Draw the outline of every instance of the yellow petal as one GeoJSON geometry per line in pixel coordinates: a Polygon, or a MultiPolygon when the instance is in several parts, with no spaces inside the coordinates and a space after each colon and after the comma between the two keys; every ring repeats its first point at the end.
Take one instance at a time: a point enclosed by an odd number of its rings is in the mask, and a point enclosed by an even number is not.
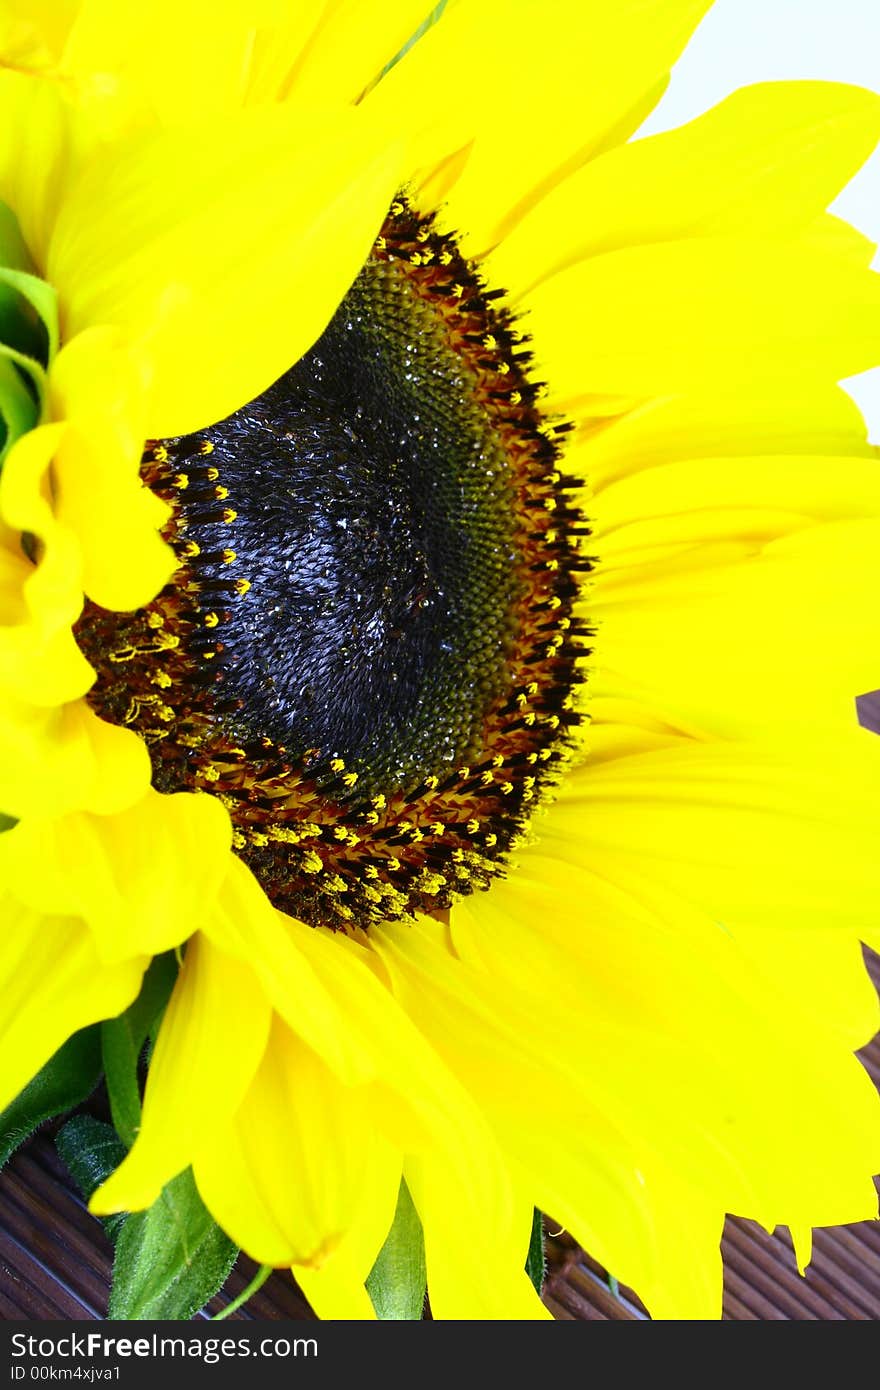
{"type": "Polygon", "coordinates": [[[857,933],[880,919],[880,861],[869,851],[880,790],[880,739],[854,725],[851,729],[816,730],[811,740],[779,733],[764,742],[711,744],[679,740],[674,746],[574,770],[539,828],[542,842],[576,856],[580,866],[621,883],[646,879],[698,906],[729,927],[847,927],[857,933]]]}
{"type": "Polygon", "coordinates": [[[274,1008],[293,1031],[322,1057],[326,1065],[348,1084],[372,1080],[377,1071],[370,1055],[352,1034],[334,994],[332,974],[327,986],[314,970],[309,954],[314,929],[275,910],[251,872],[236,856],[229,857],[225,877],[213,910],[203,924],[204,933],[220,951],[238,958],[244,969],[253,968],[274,1008]]]}
{"type": "Polygon", "coordinates": [[[603,567],[623,568],[656,558],[658,565],[665,554],[722,540],[743,543],[755,551],[767,541],[830,521],[880,518],[880,472],[875,458],[789,455],[693,459],[644,469],[603,489],[593,502],[594,524],[590,543],[603,567]]]}
{"type": "Polygon", "coordinates": [[[376,1320],[376,1314],[369,1296],[363,1284],[351,1270],[340,1267],[340,1261],[336,1261],[319,1269],[315,1269],[302,1265],[295,1266],[293,1271],[301,1289],[316,1313],[323,1320],[376,1320]]]}
{"type": "MultiPolygon", "coordinates": [[[[763,522],[779,529],[778,539],[733,537],[717,512],[692,527],[692,542],[678,553],[598,572],[589,614],[599,628],[593,688],[603,695],[625,696],[651,706],[660,717],[698,730],[736,737],[765,729],[854,722],[854,695],[880,686],[880,664],[877,660],[878,615],[871,598],[878,580],[880,525],[876,519],[839,520],[804,527],[768,513],[763,522]]],[[[755,522],[740,512],[742,530],[755,522]]]]}
{"type": "Polygon", "coordinates": [[[461,1206],[455,1187],[450,1185],[445,1165],[439,1156],[417,1155],[406,1161],[405,1176],[423,1227],[431,1309],[435,1317],[458,1320],[541,1320],[549,1317],[524,1269],[528,1237],[513,1221],[505,1231],[493,1233],[492,1244],[477,1258],[462,1257],[474,1232],[473,1212],[461,1206]]]}
{"type": "Polygon", "coordinates": [[[579,260],[632,245],[694,237],[738,234],[757,237],[795,234],[818,217],[867,157],[880,137],[880,97],[868,90],[834,83],[766,83],[740,89],[714,108],[683,127],[622,145],[588,164],[549,192],[509,234],[490,258],[490,278],[518,294],[579,260]]]}
{"type": "Polygon", "coordinates": [[[66,430],[63,424],[38,427],[18,439],[5,461],[0,486],[0,513],[5,523],[2,548],[4,576],[4,623],[0,633],[0,679],[12,693],[37,705],[53,705],[79,697],[91,686],[94,673],[73,638],[71,627],[82,608],[82,556],[77,539],[55,516],[52,500],[51,463],[66,430]],[[20,534],[34,537],[36,564],[25,553],[20,534]]]}
{"type": "Polygon", "coordinates": [[[19,900],[42,912],[81,916],[92,929],[100,956],[111,963],[133,954],[162,952],[188,937],[211,911],[216,893],[224,877],[231,836],[228,813],[213,796],[184,793],[167,796],[149,790],[140,802],[117,814],[105,816],[77,813],[49,821],[24,820],[0,838],[0,862],[6,883],[19,900]]]}
{"type": "Polygon", "coordinates": [[[106,816],[125,810],[146,795],[151,779],[150,759],[145,745],[132,731],[114,726],[97,718],[83,700],[44,710],[6,695],[0,710],[0,807],[13,817],[43,820],[82,810],[106,816]]]}
{"type": "Polygon", "coordinates": [[[0,1109],[4,1109],[49,1058],[76,1030],[123,1011],[138,993],[147,957],[131,957],[109,967],[98,958],[90,932],[81,920],[33,912],[4,893],[2,907],[4,928],[0,941],[0,998],[4,1001],[0,1018],[0,1051],[4,1060],[0,1072],[0,1109]]]}
{"type": "MultiPolygon", "coordinates": [[[[604,764],[584,779],[577,814],[555,806],[539,825],[540,844],[522,853],[508,880],[454,908],[451,928],[462,966],[420,958],[411,934],[399,947],[410,963],[412,1008],[419,1008],[427,1034],[470,1082],[490,1118],[528,1173],[536,1200],[577,1235],[619,1278],[632,1282],[657,1316],[718,1316],[721,1288],[718,1243],[723,1212],[737,1211],[768,1224],[793,1220],[818,1223],[863,1219],[876,1203],[870,1178],[880,1150],[880,1108],[870,1081],[849,1050],[861,1027],[874,1028],[877,1008],[842,913],[817,939],[811,918],[761,955],[775,928],[763,920],[761,933],[742,928],[725,888],[708,895],[683,866],[670,890],[640,825],[641,857],[624,861],[610,845],[621,822],[606,833],[604,800],[594,823],[583,804],[594,781],[611,781],[615,766],[604,764]],[[636,1179],[629,1202],[595,1200],[596,1169],[615,1175],[619,1189],[636,1179]],[[509,1098],[505,1076],[511,1071],[525,1094],[538,1076],[544,1116],[509,1098]],[[833,981],[831,1022],[815,1004],[823,956],[833,981]],[[435,992],[456,993],[455,1031],[436,1009],[435,992]],[[546,1115],[566,1114],[566,1126],[548,1138],[546,1115]],[[523,1065],[528,1050],[544,1058],[543,1069],[523,1065]],[[810,934],[805,963],[797,947],[810,934]],[[603,846],[592,851],[595,823],[603,846]]],[[[698,812],[680,770],[714,751],[684,747],[677,757],[673,751],[621,759],[621,767],[654,767],[659,776],[633,800],[623,794],[628,813],[648,804],[655,824],[668,823],[668,855],[700,861],[675,806],[702,820],[701,839],[714,863],[728,854],[756,900],[768,889],[765,866],[727,836],[749,818],[732,816],[720,782],[698,812]]],[[[802,904],[792,869],[780,863],[773,898],[789,897],[788,921],[802,904]]],[[[755,831],[776,843],[792,813],[778,813],[778,833],[755,831]]],[[[831,863],[837,845],[829,832],[823,854],[831,863]]]]}
{"type": "Polygon", "coordinates": [[[877,250],[876,244],[867,236],[842,219],[830,213],[824,213],[811,224],[802,235],[802,239],[807,240],[818,248],[828,252],[850,258],[865,267],[870,267],[877,250]]]}
{"type": "MultiPolygon", "coordinates": [[[[518,1191],[524,1182],[533,1202],[577,1233],[599,1259],[626,1271],[653,1269],[654,1256],[647,1194],[637,1151],[612,1117],[591,1099],[578,1075],[584,1067],[560,1034],[558,1009],[547,1007],[553,997],[500,985],[494,996],[490,976],[457,962],[427,923],[411,928],[383,927],[375,945],[389,965],[396,997],[465,1084],[495,1130],[519,1178],[518,1191]],[[613,1230],[618,1244],[610,1244],[605,1233],[613,1230]]],[[[526,1258],[523,1250],[508,1254],[508,1285],[526,1258]]]]}
{"type": "Polygon", "coordinates": [[[649,396],[706,389],[717,395],[737,394],[759,382],[803,386],[804,380],[833,381],[868,368],[880,357],[880,278],[849,261],[797,243],[718,238],[643,245],[592,258],[548,279],[525,299],[528,314],[523,325],[533,334],[536,357],[549,382],[553,400],[563,409],[587,391],[649,396]]]}
{"type": "Polygon", "coordinates": [[[227,1124],[238,1108],[260,1062],[269,1033],[271,1010],[252,971],[213,948],[198,934],[189,941],[181,971],[165,1013],[150,1065],[140,1131],[130,1154],[96,1193],[90,1208],[99,1214],[145,1208],[157,1198],[163,1185],[189,1164],[208,1133],[227,1124]],[[228,1008],[235,1001],[235,1029],[229,1027],[228,1008]]]}
{"type": "Polygon", "coordinates": [[[873,455],[867,444],[867,430],[857,405],[837,386],[820,386],[808,393],[787,390],[781,385],[762,396],[720,397],[714,393],[660,397],[647,402],[578,437],[578,444],[567,460],[572,472],[585,479],[595,493],[615,480],[660,464],[695,458],[707,459],[757,454],[873,455]]]}
{"type": "Polygon", "coordinates": [[[359,111],[329,114],[287,106],[266,108],[120,143],[86,172],[65,204],[52,237],[48,276],[58,287],[68,337],[95,323],[121,327],[144,353],[152,372],[152,399],[145,424],[150,434],[163,437],[190,432],[225,417],[267,388],[309,348],[325,327],[367,255],[401,176],[394,142],[359,111]]]}
{"type": "MultiPolygon", "coordinates": [[[[284,87],[284,92],[298,101],[354,103],[379,75],[386,64],[396,56],[432,11],[430,0],[397,0],[393,6],[377,8],[370,0],[338,0],[326,7],[308,42],[303,48],[284,87]]],[[[274,36],[274,45],[280,46],[279,36],[274,36]]]]}
{"type": "Polygon", "coordinates": [[[277,7],[255,0],[245,8],[236,0],[214,0],[208,24],[204,10],[199,5],[175,5],[173,0],[152,0],[148,6],[118,6],[111,0],[80,0],[77,15],[57,60],[67,85],[75,91],[78,104],[100,115],[112,131],[134,126],[155,118],[168,123],[181,123],[215,112],[220,113],[241,104],[246,82],[254,28],[277,7]]]}
{"type": "Polygon", "coordinates": [[[208,1207],[231,1236],[261,1262],[321,1268],[339,1261],[351,1268],[352,1254],[361,1244],[359,1228],[364,1222],[372,1233],[372,1247],[358,1272],[361,1288],[390,1227],[395,1208],[400,1176],[400,1159],[379,1132],[371,1112],[372,1088],[341,1086],[311,1051],[276,1019],[264,1058],[233,1121],[211,1127],[193,1165],[199,1189],[208,1207]]]}
{"type": "Polygon", "coordinates": [[[0,198],[14,210],[23,236],[39,273],[44,274],[49,242],[61,207],[77,176],[88,147],[84,124],[78,111],[65,102],[59,83],[4,70],[0,74],[0,198]]]}
{"type": "Polygon", "coordinates": [[[375,90],[370,99],[386,110],[421,111],[425,91],[442,87],[432,99],[452,128],[478,134],[461,175],[449,193],[448,218],[461,230],[467,255],[480,255],[494,245],[551,186],[601,148],[613,130],[622,139],[629,133],[623,118],[634,112],[636,121],[644,115],[643,94],[659,95],[659,84],[708,7],[708,0],[627,0],[610,7],[595,0],[558,0],[549,11],[530,0],[482,0],[452,8],[375,90]]]}
{"type": "Polygon", "coordinates": [[[407,1154],[407,1178],[424,1227],[432,1305],[440,1317],[465,1316],[463,1308],[478,1308],[487,1317],[541,1315],[530,1286],[519,1277],[524,1265],[528,1233],[520,1229],[510,1178],[481,1116],[423,1038],[417,1020],[414,1028],[386,989],[366,962],[386,961],[371,932],[362,945],[329,933],[312,931],[308,941],[313,967],[334,994],[346,1023],[365,1055],[371,1055],[379,1084],[372,1088],[371,1112],[393,1144],[407,1154]],[[460,1263],[463,1232],[479,1221],[486,1251],[479,1275],[452,1275],[460,1263]]]}
{"type": "Polygon", "coordinates": [[[145,433],[146,389],[134,358],[111,331],[94,329],[79,335],[61,351],[52,366],[50,381],[52,412],[69,425],[59,442],[54,459],[55,507],[58,523],[77,538],[83,558],[82,585],[89,597],[104,608],[131,610],[151,601],[177,568],[177,559],[157,534],[170,509],[141,483],[139,474],[145,433]]]}
{"type": "Polygon", "coordinates": [[[24,71],[33,72],[54,64],[62,52],[78,7],[78,0],[5,0],[3,14],[0,18],[0,52],[5,66],[24,71]]]}

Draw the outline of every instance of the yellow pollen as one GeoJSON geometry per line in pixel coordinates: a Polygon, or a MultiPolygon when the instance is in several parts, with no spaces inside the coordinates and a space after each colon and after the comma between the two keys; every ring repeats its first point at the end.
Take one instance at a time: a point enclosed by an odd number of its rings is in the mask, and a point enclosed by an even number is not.
{"type": "Polygon", "coordinates": [[[230,564],[234,563],[237,557],[236,552],[229,548],[225,548],[222,552],[222,559],[225,564],[230,564]]]}
{"type": "Polygon", "coordinates": [[[189,478],[187,474],[181,472],[175,475],[173,482],[175,487],[180,490],[186,490],[189,485],[189,478]]]}
{"type": "Polygon", "coordinates": [[[204,625],[209,628],[215,628],[219,623],[219,617],[217,613],[211,610],[204,618],[204,625]]]}
{"type": "Polygon", "coordinates": [[[251,582],[247,579],[242,577],[235,581],[235,590],[238,595],[242,597],[247,594],[251,587],[251,582]]]}

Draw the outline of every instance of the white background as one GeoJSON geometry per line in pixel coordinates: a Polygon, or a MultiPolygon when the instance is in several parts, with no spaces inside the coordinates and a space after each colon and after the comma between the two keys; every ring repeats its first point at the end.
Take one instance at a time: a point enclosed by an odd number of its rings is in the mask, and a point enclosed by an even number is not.
{"type": "MultiPolygon", "coordinates": [[[[662,130],[691,119],[738,87],[756,81],[803,78],[852,82],[880,91],[880,0],[716,0],[674,72],[668,93],[639,134],[662,130]]],[[[831,208],[880,244],[880,155],[878,151],[831,208]]],[[[879,368],[844,383],[864,410],[873,439],[880,442],[880,372],[879,368]]]]}

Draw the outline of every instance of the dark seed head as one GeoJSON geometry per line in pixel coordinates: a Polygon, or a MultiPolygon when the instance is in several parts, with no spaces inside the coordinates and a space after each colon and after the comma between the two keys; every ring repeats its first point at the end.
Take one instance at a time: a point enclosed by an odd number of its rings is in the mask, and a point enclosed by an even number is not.
{"type": "Polygon", "coordinates": [[[565,752],[584,637],[571,623],[584,522],[557,467],[564,424],[545,420],[527,375],[528,354],[512,320],[445,235],[398,202],[362,272],[314,349],[258,399],[200,435],[158,442],[144,454],[144,480],[174,505],[168,535],[182,562],[173,582],[147,609],[125,615],[87,606],[77,634],[99,677],[89,698],[102,717],[137,728],[150,747],[158,790],[202,789],[221,797],[231,812],[236,846],[278,906],[316,924],[359,924],[448,906],[455,895],[489,883],[565,752]]]}

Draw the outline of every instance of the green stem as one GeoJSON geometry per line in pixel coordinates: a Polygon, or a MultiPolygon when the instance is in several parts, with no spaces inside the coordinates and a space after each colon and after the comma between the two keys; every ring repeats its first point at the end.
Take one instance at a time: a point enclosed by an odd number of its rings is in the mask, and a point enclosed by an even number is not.
{"type": "Polygon", "coordinates": [[[273,1267],[269,1265],[261,1265],[250,1282],[238,1297],[231,1302],[211,1319],[217,1321],[225,1319],[240,1308],[262,1287],[273,1271],[273,1267]]]}

